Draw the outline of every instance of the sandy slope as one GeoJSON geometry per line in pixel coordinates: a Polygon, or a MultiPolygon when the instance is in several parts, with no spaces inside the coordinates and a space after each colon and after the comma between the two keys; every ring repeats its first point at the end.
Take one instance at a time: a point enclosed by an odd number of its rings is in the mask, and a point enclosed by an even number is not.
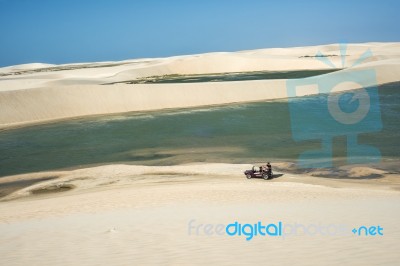
{"type": "MultiPolygon", "coordinates": [[[[385,171],[362,166],[340,169],[346,176],[362,180],[337,180],[316,178],[309,175],[336,176],[328,170],[321,169],[307,175],[289,173],[289,163],[273,164],[280,168],[277,178],[267,181],[260,179],[247,180],[241,173],[251,165],[204,164],[155,167],[132,165],[109,165],[66,171],[33,173],[0,178],[0,186],[28,184],[25,188],[14,191],[0,202],[0,265],[203,265],[207,264],[228,265],[260,264],[279,265],[397,265],[400,259],[399,250],[400,228],[398,224],[400,209],[399,176],[385,171]],[[347,228],[344,235],[306,235],[302,231],[279,238],[257,236],[249,242],[242,237],[209,235],[204,231],[205,225],[229,224],[236,221],[241,223],[280,222],[290,225],[296,224],[326,226],[331,224],[347,228]],[[356,236],[349,230],[363,225],[384,227],[384,236],[356,236]]],[[[224,83],[115,85],[103,86],[99,84],[132,79],[138,77],[176,73],[189,74],[267,70],[318,69],[330,68],[314,58],[301,56],[313,56],[319,51],[328,55],[339,55],[338,45],[279,49],[267,49],[229,53],[220,53],[164,58],[56,66],[52,65],[23,65],[0,69],[0,127],[86,115],[166,108],[187,107],[287,97],[285,80],[229,82],[224,83]],[[38,68],[47,68],[42,73],[31,72],[38,68]]],[[[351,73],[360,69],[375,69],[379,84],[400,80],[400,43],[369,43],[349,45],[345,72],[351,73]],[[349,67],[369,47],[374,56],[356,67],[349,67]]],[[[341,67],[341,60],[339,56],[330,58],[336,66],[341,67]]]]}
{"type": "MultiPolygon", "coordinates": [[[[101,264],[118,265],[189,265],[217,264],[222,265],[264,264],[275,265],[336,265],[340,263],[348,265],[396,265],[400,257],[398,251],[399,247],[400,228],[397,223],[400,211],[400,193],[383,184],[359,181],[323,180],[308,176],[283,173],[280,177],[267,181],[260,179],[247,180],[241,173],[248,165],[205,164],[164,167],[154,167],[119,165],[102,166],[65,172],[58,172],[59,178],[33,185],[13,195],[23,197],[19,199],[0,203],[0,264],[5,265],[97,265],[101,264]],[[289,225],[303,224],[308,226],[312,224],[341,226],[350,230],[354,227],[378,225],[384,228],[384,236],[356,236],[347,231],[342,235],[306,235],[300,229],[296,234],[288,230],[285,238],[258,236],[247,242],[243,236],[207,235],[202,229],[201,224],[228,224],[236,221],[243,223],[270,222],[282,222],[289,225]],[[74,184],[75,188],[66,192],[35,195],[26,193],[57,183],[74,184]]],[[[8,177],[9,181],[28,176],[8,177]]],[[[354,171],[366,171],[365,167],[354,171]]]]}
{"type": "MultiPolygon", "coordinates": [[[[283,98],[287,97],[285,80],[276,80],[180,84],[139,84],[131,85],[125,84],[105,85],[101,84],[157,75],[176,74],[195,74],[267,70],[272,71],[311,69],[330,69],[330,66],[313,57],[319,52],[327,56],[335,67],[342,68],[339,44],[332,45],[277,49],[267,49],[244,51],[232,53],[214,53],[172,57],[168,58],[146,59],[86,64],[55,65],[25,65],[0,69],[0,127],[88,115],[171,108],[190,107],[283,98]],[[31,72],[40,68],[42,72],[31,72]]],[[[347,48],[347,53],[344,68],[341,72],[352,73],[361,69],[372,69],[376,71],[378,84],[400,81],[400,43],[367,43],[365,44],[350,44],[347,48]],[[356,66],[351,67],[369,48],[372,56],[356,66]]]]}

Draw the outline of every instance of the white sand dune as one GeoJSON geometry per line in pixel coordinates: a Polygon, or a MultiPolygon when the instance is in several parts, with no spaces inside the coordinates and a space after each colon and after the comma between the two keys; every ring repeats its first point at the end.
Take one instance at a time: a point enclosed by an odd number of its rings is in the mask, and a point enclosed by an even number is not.
{"type": "MultiPolygon", "coordinates": [[[[123,265],[127,264],[142,265],[166,264],[177,265],[202,265],[207,264],[230,265],[257,264],[282,265],[336,265],[341,263],[349,265],[396,265],[400,258],[398,251],[399,247],[400,228],[398,222],[400,211],[400,194],[382,181],[330,180],[301,175],[287,174],[269,181],[258,179],[248,180],[240,173],[250,165],[204,164],[157,167],[122,165],[111,165],[53,173],[44,173],[7,177],[8,182],[41,175],[57,174],[59,178],[34,185],[13,194],[13,200],[0,203],[0,264],[5,265],[104,265],[123,265]],[[297,224],[340,227],[345,228],[343,235],[308,235],[300,230],[296,233],[288,231],[285,238],[279,237],[258,236],[247,242],[243,236],[207,235],[203,230],[205,225],[229,224],[236,221],[243,223],[275,223],[279,221],[289,225],[297,224]],[[362,226],[382,226],[384,236],[357,236],[351,233],[352,228],[362,226]],[[34,195],[27,193],[55,184],[73,184],[75,188],[68,191],[34,195]]],[[[359,168],[354,173],[367,170],[359,168]]]]}
{"type": "MultiPolygon", "coordinates": [[[[31,173],[0,178],[0,187],[30,184],[12,192],[0,201],[0,265],[234,265],[256,264],[261,265],[397,265],[400,260],[400,228],[398,222],[400,218],[400,177],[396,173],[360,165],[337,169],[317,169],[306,174],[296,174],[292,163],[274,163],[276,178],[267,181],[262,179],[246,179],[242,173],[252,165],[238,164],[195,164],[168,166],[108,165],[72,170],[31,173]],[[242,223],[276,223],[280,221],[289,225],[301,224],[309,228],[328,226],[344,228],[344,234],[306,234],[300,229],[296,234],[292,232],[284,237],[256,237],[247,242],[244,236],[209,235],[205,225],[229,224],[236,221],[242,223]],[[357,236],[350,231],[361,226],[380,226],[385,229],[382,236],[357,236]],[[335,177],[345,176],[353,179],[333,179],[313,177],[312,175],[335,177]]],[[[286,98],[286,80],[268,80],[174,84],[102,84],[158,75],[219,73],[226,72],[326,69],[331,68],[314,57],[319,51],[327,56],[337,68],[342,68],[339,45],[254,50],[232,53],[214,53],[163,58],[65,65],[28,64],[0,69],[0,128],[88,115],[224,104],[286,98]]],[[[362,69],[376,70],[378,84],[400,81],[400,43],[349,44],[344,69],[327,75],[350,74],[362,69]],[[351,66],[369,48],[374,55],[355,67],[351,66]]]]}
{"type": "MultiPolygon", "coordinates": [[[[213,53],[165,58],[133,60],[84,64],[55,65],[29,65],[4,68],[0,69],[0,127],[5,127],[81,116],[172,108],[181,108],[275,99],[287,97],[286,80],[268,80],[170,84],[126,84],[100,85],[106,83],[119,82],[144,77],[174,74],[198,74],[255,71],[275,71],[328,69],[332,67],[316,59],[315,55],[319,52],[327,56],[335,67],[342,68],[342,58],[339,44],[320,46],[254,50],[229,53],[213,53]]],[[[365,44],[351,44],[347,46],[344,69],[327,75],[334,75],[342,73],[352,73],[361,69],[372,69],[376,71],[378,84],[400,81],[400,43],[367,43],[365,44]],[[369,48],[372,56],[356,66],[352,67],[369,48]]],[[[343,90],[355,88],[343,86],[343,90]]],[[[310,90],[307,94],[314,93],[310,90]]]]}
{"type": "MultiPolygon", "coordinates": [[[[252,165],[248,164],[196,163],[167,166],[151,166],[116,164],[104,165],[95,167],[64,171],[53,171],[23,174],[12,176],[8,176],[0,178],[0,185],[6,184],[12,182],[18,182],[42,179],[48,177],[55,177],[47,181],[43,181],[19,190],[1,199],[4,201],[12,200],[31,196],[36,191],[42,191],[48,188],[50,190],[54,188],[70,187],[75,191],[84,191],[110,184],[118,185],[118,187],[153,182],[157,183],[161,180],[177,181],[177,180],[194,182],[200,177],[205,177],[209,176],[218,177],[243,177],[242,173],[247,169],[251,169],[252,165]],[[147,177],[152,177],[151,181],[147,177]]],[[[282,162],[274,162],[274,166],[279,170],[274,173],[280,176],[281,172],[285,172],[286,178],[290,178],[290,181],[311,178],[313,184],[318,181],[310,176],[341,176],[347,178],[359,179],[374,177],[394,181],[389,183],[385,183],[380,180],[371,181],[368,188],[382,188],[381,185],[385,188],[390,184],[394,190],[400,188],[400,183],[392,180],[394,178],[400,178],[398,175],[394,175],[389,171],[381,170],[362,165],[350,166],[343,166],[336,169],[322,169],[308,170],[307,176],[299,174],[295,169],[294,163],[282,162]]],[[[350,187],[354,181],[357,185],[357,181],[350,179],[344,179],[340,182],[350,187]]],[[[319,183],[329,184],[329,180],[319,183]]]]}

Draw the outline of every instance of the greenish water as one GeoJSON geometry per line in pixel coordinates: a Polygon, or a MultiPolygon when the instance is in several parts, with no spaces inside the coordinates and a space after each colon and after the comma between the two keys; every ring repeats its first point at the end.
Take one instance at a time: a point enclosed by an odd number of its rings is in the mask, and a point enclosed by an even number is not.
{"type": "MultiPolygon", "coordinates": [[[[93,117],[3,131],[0,132],[0,176],[40,171],[70,168],[98,164],[119,162],[152,165],[166,165],[191,162],[218,162],[249,163],[268,160],[295,160],[301,152],[310,149],[316,149],[321,145],[318,140],[312,141],[296,142],[292,141],[288,101],[265,102],[233,105],[217,107],[185,110],[175,110],[146,113],[134,113],[93,117]]],[[[400,83],[383,86],[379,90],[380,108],[382,116],[383,129],[376,133],[361,134],[358,141],[378,147],[385,158],[400,158],[398,146],[400,133],[399,115],[400,111],[400,83]]],[[[345,157],[346,146],[344,137],[337,137],[334,141],[334,158],[345,157]]],[[[299,103],[311,106],[325,96],[315,96],[298,98],[299,103]]],[[[315,113],[320,108],[316,105],[315,113]]]]}
{"type": "Polygon", "coordinates": [[[191,75],[172,75],[156,76],[139,79],[118,82],[105,84],[105,85],[109,85],[119,83],[133,84],[154,83],[173,83],[214,82],[235,81],[256,80],[279,79],[292,79],[303,78],[325,74],[333,72],[340,70],[341,69],[329,69],[327,70],[310,70],[288,71],[264,71],[246,72],[226,73],[222,73],[191,75]]]}

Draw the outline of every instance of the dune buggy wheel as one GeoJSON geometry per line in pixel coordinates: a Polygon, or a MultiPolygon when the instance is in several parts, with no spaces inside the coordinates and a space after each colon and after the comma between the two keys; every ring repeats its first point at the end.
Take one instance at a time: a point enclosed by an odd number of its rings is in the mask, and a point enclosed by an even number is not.
{"type": "Polygon", "coordinates": [[[263,179],[268,180],[269,178],[268,174],[265,173],[262,175],[263,179]]]}
{"type": "Polygon", "coordinates": [[[252,177],[251,174],[246,174],[246,178],[249,179],[253,178],[252,177]]]}

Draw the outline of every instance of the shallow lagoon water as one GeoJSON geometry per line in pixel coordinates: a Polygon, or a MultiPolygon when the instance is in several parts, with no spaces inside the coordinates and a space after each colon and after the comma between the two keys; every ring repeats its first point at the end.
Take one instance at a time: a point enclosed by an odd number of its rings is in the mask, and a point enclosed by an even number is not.
{"type": "MultiPolygon", "coordinates": [[[[154,165],[168,165],[195,162],[221,162],[242,163],[263,162],[267,160],[295,160],[301,152],[311,149],[317,149],[322,143],[318,140],[295,142],[292,138],[290,119],[289,104],[287,100],[261,102],[192,109],[166,110],[142,113],[132,113],[91,117],[1,131],[0,136],[0,176],[40,171],[72,168],[98,164],[123,163],[154,165]]],[[[379,132],[360,134],[359,141],[379,148],[384,158],[400,158],[400,152],[397,146],[400,135],[400,123],[398,119],[400,111],[400,83],[384,85],[379,88],[380,109],[382,117],[383,129],[379,132]]],[[[344,136],[338,136],[334,141],[334,158],[346,158],[346,140],[344,136]]],[[[322,106],[314,104],[327,95],[298,98],[297,102],[317,111],[322,106]]]]}
{"type": "Polygon", "coordinates": [[[252,80],[286,79],[296,79],[309,77],[321,75],[326,74],[340,70],[341,69],[326,69],[322,70],[302,70],[280,71],[263,71],[243,72],[221,73],[207,74],[185,75],[172,75],[156,76],[118,82],[105,84],[103,85],[108,85],[118,83],[136,84],[147,83],[188,83],[211,82],[241,81],[252,80]]]}

